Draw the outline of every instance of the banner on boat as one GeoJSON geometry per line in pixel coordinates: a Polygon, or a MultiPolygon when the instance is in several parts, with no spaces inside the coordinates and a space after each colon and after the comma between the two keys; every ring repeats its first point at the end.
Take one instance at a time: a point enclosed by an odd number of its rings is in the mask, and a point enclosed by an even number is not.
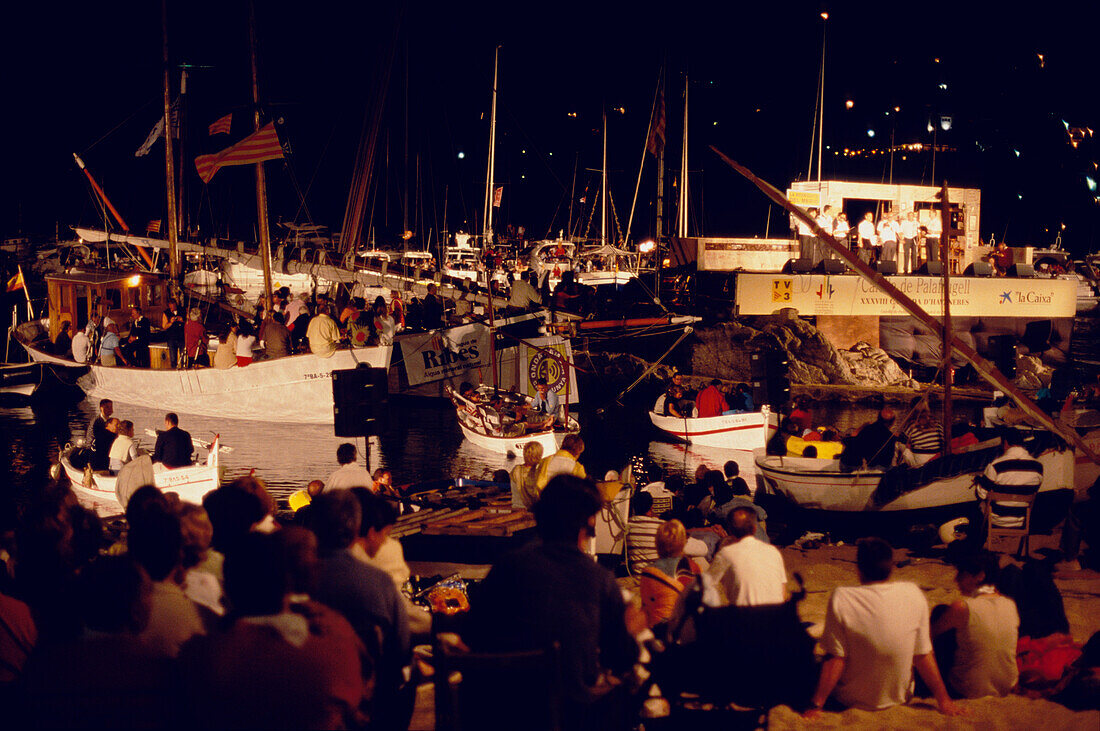
{"type": "Polygon", "coordinates": [[[402,336],[400,342],[405,370],[410,386],[421,384],[459,375],[471,370],[480,369],[485,370],[485,380],[489,381],[490,351],[490,332],[488,327],[480,324],[471,324],[428,333],[402,336]]]}
{"type": "MultiPolygon", "coordinates": [[[[856,275],[792,275],[739,273],[736,282],[736,303],[740,315],[764,315],[789,307],[796,309],[801,316],[833,315],[846,316],[906,315],[899,304],[868,281],[856,275]]],[[[1076,281],[1049,279],[981,278],[959,276],[950,278],[950,303],[952,316],[1051,318],[1072,318],[1076,311],[1076,281]]],[[[894,276],[885,278],[933,316],[943,315],[943,279],[938,277],[894,276]]]]}
{"type": "Polygon", "coordinates": [[[526,340],[519,346],[519,389],[521,393],[532,396],[536,393],[535,384],[541,378],[546,378],[550,391],[558,393],[560,399],[564,402],[568,394],[568,403],[575,403],[579,401],[575,369],[566,366],[572,362],[572,352],[569,340],[559,337],[544,337],[526,340]]]}

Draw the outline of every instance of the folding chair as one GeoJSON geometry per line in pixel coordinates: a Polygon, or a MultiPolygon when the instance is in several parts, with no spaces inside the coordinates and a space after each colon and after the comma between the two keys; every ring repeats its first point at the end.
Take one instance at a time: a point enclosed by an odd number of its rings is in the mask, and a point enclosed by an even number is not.
{"type": "Polygon", "coordinates": [[[1015,491],[1009,486],[999,485],[989,489],[982,507],[986,530],[985,550],[991,550],[994,539],[1000,537],[1019,538],[1017,556],[1024,557],[1028,556],[1032,508],[1040,486],[1020,486],[1019,491],[1015,491]],[[1003,524],[1004,518],[1023,518],[1020,526],[1007,526],[1003,524]],[[1002,521],[1001,525],[996,524],[998,519],[1002,521]]]}

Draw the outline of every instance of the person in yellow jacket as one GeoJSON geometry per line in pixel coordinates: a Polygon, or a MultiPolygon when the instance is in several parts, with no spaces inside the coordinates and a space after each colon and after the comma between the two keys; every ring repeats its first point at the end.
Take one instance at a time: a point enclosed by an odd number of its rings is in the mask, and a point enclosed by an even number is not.
{"type": "Polygon", "coordinates": [[[538,468],[537,489],[540,494],[549,481],[554,477],[561,474],[569,474],[583,479],[587,478],[584,467],[577,460],[584,450],[584,443],[581,437],[575,434],[569,434],[563,440],[560,450],[553,455],[542,459],[539,463],[538,468]]]}

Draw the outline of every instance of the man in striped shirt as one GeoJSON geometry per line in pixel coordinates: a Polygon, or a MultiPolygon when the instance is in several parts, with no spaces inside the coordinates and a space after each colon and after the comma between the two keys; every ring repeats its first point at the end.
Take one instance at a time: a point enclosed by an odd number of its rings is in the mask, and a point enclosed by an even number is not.
{"type": "MultiPolygon", "coordinates": [[[[999,492],[1018,494],[1025,497],[1037,493],[1043,481],[1043,465],[1031,456],[1023,445],[1023,433],[1017,430],[1007,428],[1002,435],[1003,455],[992,461],[977,482],[976,489],[979,506],[983,504],[990,488],[999,492]]],[[[1023,527],[1027,502],[1003,501],[991,506],[991,523],[998,527],[1023,527]]]]}

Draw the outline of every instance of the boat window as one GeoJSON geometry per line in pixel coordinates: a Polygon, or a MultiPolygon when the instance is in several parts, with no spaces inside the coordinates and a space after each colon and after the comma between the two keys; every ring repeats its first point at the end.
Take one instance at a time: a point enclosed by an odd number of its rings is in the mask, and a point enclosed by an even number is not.
{"type": "Polygon", "coordinates": [[[74,314],[75,312],[74,332],[85,327],[88,321],[88,291],[86,285],[75,285],[75,291],[74,314]]]}
{"type": "Polygon", "coordinates": [[[122,295],[121,290],[114,288],[105,288],[105,299],[108,310],[117,310],[122,309],[122,295]]]}

